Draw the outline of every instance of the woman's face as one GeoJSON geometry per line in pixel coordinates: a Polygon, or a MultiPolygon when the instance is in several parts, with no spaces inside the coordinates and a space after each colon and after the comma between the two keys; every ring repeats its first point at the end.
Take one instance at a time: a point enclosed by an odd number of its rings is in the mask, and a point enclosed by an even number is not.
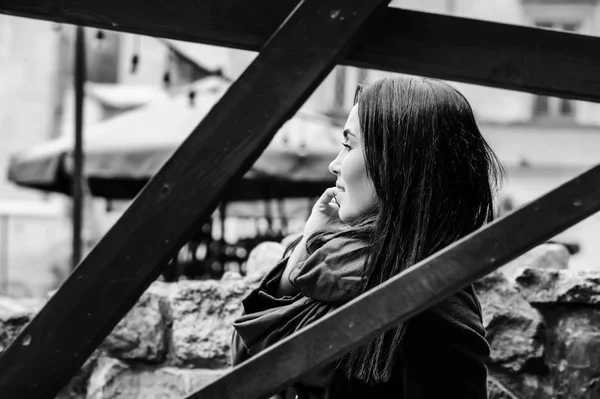
{"type": "Polygon", "coordinates": [[[372,182],[367,178],[366,167],[362,145],[362,135],[358,115],[358,107],[356,104],[351,111],[344,128],[342,142],[343,147],[337,157],[329,164],[329,169],[337,178],[336,185],[341,191],[336,195],[336,199],[340,207],[339,212],[340,219],[345,222],[349,222],[373,210],[376,206],[377,201],[375,191],[372,182]]]}

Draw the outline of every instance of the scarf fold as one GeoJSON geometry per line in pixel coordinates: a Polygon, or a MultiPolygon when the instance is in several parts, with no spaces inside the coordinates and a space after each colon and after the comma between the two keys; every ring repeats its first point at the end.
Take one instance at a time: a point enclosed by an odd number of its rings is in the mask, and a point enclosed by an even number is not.
{"type": "Polygon", "coordinates": [[[309,324],[321,318],[343,304],[358,296],[362,291],[362,274],[364,267],[366,243],[355,239],[338,237],[329,240],[304,261],[296,264],[290,272],[289,281],[299,292],[293,296],[276,297],[274,293],[287,263],[288,258],[284,258],[264,277],[259,286],[250,292],[243,300],[244,314],[233,322],[235,331],[232,344],[232,360],[234,365],[276,343],[309,324]]]}
{"type": "Polygon", "coordinates": [[[367,246],[362,241],[345,238],[334,238],[326,243],[312,254],[304,261],[299,263],[292,268],[289,279],[291,284],[305,296],[320,302],[335,304],[345,303],[358,296],[362,289],[362,276],[365,259],[364,253],[367,246]]]}

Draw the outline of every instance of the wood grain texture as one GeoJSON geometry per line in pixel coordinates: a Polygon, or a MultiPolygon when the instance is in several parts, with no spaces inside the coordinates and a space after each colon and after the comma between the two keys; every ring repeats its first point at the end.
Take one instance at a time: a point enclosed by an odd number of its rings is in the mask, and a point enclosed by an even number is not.
{"type": "Polygon", "coordinates": [[[379,5],[385,5],[387,1],[341,0],[305,0],[293,12],[265,45],[256,59],[230,88],[144,189],[113,227],[94,248],[0,358],[0,391],[3,399],[53,398],[154,280],[200,222],[210,217],[223,192],[242,177],[254,162],[283,123],[292,116],[333,67],[342,52],[356,32],[379,5]]]}
{"type": "MultiPolygon", "coordinates": [[[[599,102],[600,96],[600,39],[582,35],[389,8],[375,21],[369,21],[341,63],[358,66],[419,75],[529,92],[599,102]]],[[[135,0],[104,1],[64,0],[3,0],[0,4],[1,13],[97,27],[258,51],[296,4],[296,0],[201,0],[197,1],[179,0],[145,2],[143,7],[135,0]]]]}
{"type": "Polygon", "coordinates": [[[230,372],[194,394],[187,399],[233,399],[237,398],[254,399],[277,392],[297,380],[308,371],[318,369],[388,329],[430,307],[434,304],[585,218],[600,210],[600,166],[597,166],[537,200],[492,223],[441,251],[343,306],[334,312],[236,367],[230,372]]]}

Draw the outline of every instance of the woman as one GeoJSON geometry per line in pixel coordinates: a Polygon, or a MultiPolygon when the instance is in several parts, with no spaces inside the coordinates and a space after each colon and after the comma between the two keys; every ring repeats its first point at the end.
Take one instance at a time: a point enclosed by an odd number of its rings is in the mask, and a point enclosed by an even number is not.
{"type": "MultiPolygon", "coordinates": [[[[245,312],[234,324],[233,363],[238,363],[314,321],[354,298],[482,226],[493,218],[494,183],[501,170],[496,158],[480,133],[467,100],[451,86],[437,80],[411,77],[393,77],[377,81],[359,90],[343,132],[342,149],[329,168],[337,178],[336,186],[326,190],[314,206],[301,239],[286,256],[243,301],[245,312]]],[[[487,399],[486,383],[489,348],[482,323],[481,308],[473,288],[469,286],[325,368],[314,372],[292,388],[299,398],[393,398],[416,399],[453,398],[487,399]]]]}

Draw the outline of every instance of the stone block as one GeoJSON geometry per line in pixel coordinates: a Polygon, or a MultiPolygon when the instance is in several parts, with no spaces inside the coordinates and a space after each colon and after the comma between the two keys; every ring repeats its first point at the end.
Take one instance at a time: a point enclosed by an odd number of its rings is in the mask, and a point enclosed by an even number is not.
{"type": "Polygon", "coordinates": [[[89,378],[87,388],[87,399],[105,399],[115,397],[110,395],[114,390],[112,387],[114,382],[129,369],[126,363],[118,359],[102,357],[97,360],[96,365],[89,378]]]}
{"type": "Polygon", "coordinates": [[[129,360],[139,360],[156,363],[163,360],[167,351],[167,319],[163,316],[171,287],[168,283],[154,282],[140,298],[136,304],[113,330],[101,347],[114,357],[129,360]]]}
{"type": "Polygon", "coordinates": [[[600,397],[600,350],[600,310],[592,307],[576,306],[563,306],[550,313],[551,329],[548,339],[547,354],[550,366],[549,377],[557,397],[567,398],[592,399],[600,397]]]}
{"type": "Polygon", "coordinates": [[[594,270],[585,271],[563,270],[546,270],[534,268],[520,270],[520,274],[515,277],[516,286],[525,299],[532,304],[543,304],[547,305],[568,304],[573,304],[596,305],[600,304],[600,271],[594,270]]]}
{"type": "Polygon", "coordinates": [[[177,366],[211,368],[222,368],[229,364],[229,356],[231,336],[233,330],[231,324],[243,311],[241,300],[252,286],[248,281],[235,279],[218,281],[212,280],[179,282],[169,298],[169,316],[172,324],[170,346],[169,363],[177,366]]]}
{"type": "Polygon", "coordinates": [[[0,353],[2,353],[18,335],[21,331],[29,322],[33,316],[33,315],[25,313],[18,313],[14,314],[4,313],[0,313],[0,353]]]}
{"type": "Polygon", "coordinates": [[[89,380],[92,373],[98,365],[98,359],[102,357],[103,353],[101,350],[96,350],[85,362],[82,367],[75,376],[73,376],[69,382],[60,390],[55,399],[87,399],[87,395],[89,380]]]}
{"type": "Polygon", "coordinates": [[[118,359],[106,358],[100,358],[96,368],[89,379],[87,399],[181,399],[201,388],[217,378],[224,373],[224,370],[190,369],[179,369],[172,367],[162,367],[131,365],[118,359]]]}
{"type": "Polygon", "coordinates": [[[519,372],[528,370],[533,365],[543,363],[543,338],[544,326],[541,314],[526,301],[501,272],[493,272],[474,284],[482,305],[484,325],[487,333],[487,338],[491,347],[491,363],[510,372],[519,372]]]}
{"type": "Polygon", "coordinates": [[[286,248],[281,244],[277,242],[263,242],[259,244],[250,252],[246,266],[246,278],[251,281],[259,281],[281,260],[286,248]]]}

